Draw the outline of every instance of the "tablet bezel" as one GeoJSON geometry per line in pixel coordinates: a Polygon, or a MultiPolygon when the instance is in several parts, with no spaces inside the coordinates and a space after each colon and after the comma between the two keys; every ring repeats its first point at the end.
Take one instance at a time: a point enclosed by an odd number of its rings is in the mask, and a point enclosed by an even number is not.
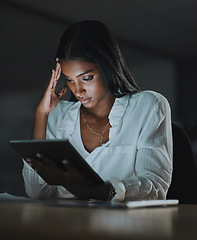
{"type": "Polygon", "coordinates": [[[36,154],[40,153],[44,155],[54,161],[57,165],[59,167],[63,170],[66,171],[66,170],[62,162],[65,159],[69,161],[69,163],[73,165],[80,173],[94,184],[104,184],[103,180],[91,167],[68,140],[51,139],[47,140],[46,139],[43,139],[39,140],[11,140],[9,141],[9,145],[24,159],[31,157],[37,159],[36,154]]]}

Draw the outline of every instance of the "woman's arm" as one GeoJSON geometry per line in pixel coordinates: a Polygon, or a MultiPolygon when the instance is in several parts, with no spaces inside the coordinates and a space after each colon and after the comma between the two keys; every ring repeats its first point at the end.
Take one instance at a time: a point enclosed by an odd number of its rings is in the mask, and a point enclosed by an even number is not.
{"type": "Polygon", "coordinates": [[[133,156],[132,169],[132,173],[125,178],[115,179],[111,181],[114,186],[117,193],[114,198],[125,200],[132,200],[165,199],[167,191],[170,185],[172,174],[172,141],[171,116],[170,107],[168,103],[163,97],[155,98],[150,97],[152,99],[150,104],[144,104],[144,109],[141,107],[139,108],[141,121],[140,125],[137,125],[139,128],[137,135],[136,152],[132,151],[133,156]]]}
{"type": "Polygon", "coordinates": [[[34,123],[32,135],[32,139],[46,139],[46,129],[48,118],[48,114],[43,113],[36,110],[34,118],[34,123]]]}
{"type": "MultiPolygon", "coordinates": [[[[49,114],[51,110],[55,108],[63,95],[65,91],[65,88],[61,89],[57,96],[55,92],[56,85],[61,73],[61,68],[59,63],[57,62],[55,71],[53,70],[49,84],[37,108],[36,109],[34,117],[34,123],[32,135],[32,139],[45,139],[46,137],[46,128],[49,114]]],[[[22,172],[24,180],[25,187],[27,195],[32,198],[44,198],[49,197],[53,193],[56,188],[56,186],[49,186],[33,169],[29,164],[24,161],[23,171],[22,172]]]]}
{"type": "Polygon", "coordinates": [[[48,86],[37,108],[36,109],[34,117],[34,124],[33,128],[32,139],[45,139],[46,137],[46,129],[48,118],[50,111],[54,109],[57,105],[61,98],[65,92],[66,88],[65,87],[61,89],[61,91],[57,94],[56,95],[55,90],[57,83],[58,79],[60,78],[61,72],[61,68],[59,62],[57,62],[56,67],[56,69],[52,71],[52,73],[50,81],[48,86]]]}
{"type": "Polygon", "coordinates": [[[127,179],[123,180],[123,184],[125,185],[126,191],[125,199],[128,200],[156,199],[165,199],[167,191],[170,185],[172,174],[172,160],[173,155],[172,150],[172,139],[171,118],[171,114],[170,107],[167,101],[165,100],[158,104],[154,106],[150,114],[146,124],[143,127],[139,136],[137,147],[137,151],[135,165],[135,174],[127,179]]]}
{"type": "Polygon", "coordinates": [[[161,153],[151,149],[139,149],[137,157],[136,172],[133,176],[122,181],[126,189],[125,200],[142,200],[165,199],[171,180],[172,169],[171,160],[173,160],[165,156],[161,153]]]}

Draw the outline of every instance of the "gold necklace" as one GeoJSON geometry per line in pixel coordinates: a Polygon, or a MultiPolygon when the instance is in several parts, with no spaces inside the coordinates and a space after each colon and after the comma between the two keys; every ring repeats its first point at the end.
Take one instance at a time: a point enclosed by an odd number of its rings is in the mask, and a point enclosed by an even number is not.
{"type": "Polygon", "coordinates": [[[104,134],[109,124],[109,119],[108,122],[105,127],[104,131],[101,133],[99,133],[92,129],[87,122],[83,112],[82,110],[82,115],[85,123],[89,130],[90,130],[95,134],[101,137],[100,143],[101,147],[103,144],[103,140],[104,134]]]}

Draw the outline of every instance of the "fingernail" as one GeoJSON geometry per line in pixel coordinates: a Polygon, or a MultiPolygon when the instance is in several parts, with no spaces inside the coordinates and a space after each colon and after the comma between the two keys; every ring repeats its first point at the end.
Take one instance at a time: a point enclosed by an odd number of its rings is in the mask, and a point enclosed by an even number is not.
{"type": "Polygon", "coordinates": [[[62,162],[63,164],[67,164],[68,162],[65,158],[62,162]]]}
{"type": "Polygon", "coordinates": [[[38,153],[35,155],[39,158],[41,158],[41,154],[39,153],[38,153]]]}
{"type": "Polygon", "coordinates": [[[54,69],[52,69],[52,72],[54,72],[54,69]]]}
{"type": "Polygon", "coordinates": [[[26,160],[29,164],[31,161],[28,157],[26,160]]]}
{"type": "Polygon", "coordinates": [[[59,61],[59,58],[56,58],[56,61],[59,61]]]}

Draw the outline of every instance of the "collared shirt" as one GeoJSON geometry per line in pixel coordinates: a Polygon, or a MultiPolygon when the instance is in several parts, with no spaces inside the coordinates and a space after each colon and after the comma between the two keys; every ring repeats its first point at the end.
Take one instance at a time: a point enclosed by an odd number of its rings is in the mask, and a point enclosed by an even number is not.
{"type": "MultiPolygon", "coordinates": [[[[159,199],[165,199],[171,181],[172,171],[172,145],[171,116],[170,107],[167,100],[161,94],[151,91],[144,91],[131,95],[127,95],[116,99],[109,115],[109,121],[111,126],[109,134],[109,141],[101,146],[97,147],[90,153],[85,155],[81,152],[88,164],[106,181],[113,178],[123,184],[126,190],[124,198],[126,200],[159,199]]],[[[47,130],[47,139],[67,139],[77,148],[75,133],[76,126],[80,131],[79,120],[81,102],[75,102],[61,101],[58,105],[49,115],[47,130]]],[[[26,191],[30,197],[49,197],[52,193],[56,192],[58,197],[66,198],[74,196],[61,186],[49,186],[34,170],[29,167],[27,163],[24,163],[23,173],[26,191]]]]}

